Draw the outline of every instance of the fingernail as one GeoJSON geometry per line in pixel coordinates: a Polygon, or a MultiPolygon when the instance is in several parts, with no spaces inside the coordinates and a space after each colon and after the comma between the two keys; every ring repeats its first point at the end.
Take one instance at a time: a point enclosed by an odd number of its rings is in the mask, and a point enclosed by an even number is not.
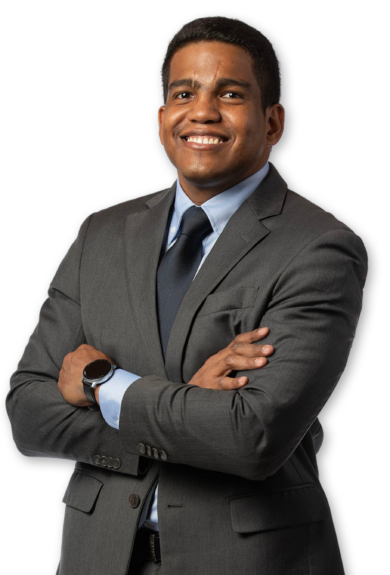
{"type": "Polygon", "coordinates": [[[272,346],[268,345],[264,345],[266,346],[263,346],[262,351],[266,353],[270,352],[272,350],[272,346]]]}
{"type": "Polygon", "coordinates": [[[256,358],[255,361],[256,364],[260,365],[264,363],[264,359],[260,357],[261,358],[256,358]]]}
{"type": "Polygon", "coordinates": [[[262,333],[263,331],[267,329],[268,328],[263,327],[258,329],[258,333],[262,333]]]}
{"type": "Polygon", "coordinates": [[[245,384],[246,382],[246,378],[244,377],[240,378],[238,379],[240,380],[238,380],[240,384],[245,384]]]}

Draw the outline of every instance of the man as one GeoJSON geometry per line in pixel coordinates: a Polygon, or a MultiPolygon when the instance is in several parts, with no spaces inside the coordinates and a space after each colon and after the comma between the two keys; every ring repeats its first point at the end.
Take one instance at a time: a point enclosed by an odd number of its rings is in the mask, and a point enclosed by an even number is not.
{"type": "Polygon", "coordinates": [[[281,574],[340,575],[343,569],[329,506],[319,481],[316,457],[323,434],[317,417],[343,372],[358,322],[367,267],[366,251],[359,236],[331,215],[291,190],[267,158],[283,133],[284,111],[280,103],[279,65],[270,42],[256,30],[237,20],[218,17],[198,19],[184,26],[171,41],[163,66],[164,104],[159,111],[160,139],[179,176],[171,188],[89,215],[53,279],[39,321],[11,383],[7,406],[17,447],[25,455],[63,457],[77,462],[64,499],[66,509],[59,574],[63,575],[159,573],[163,575],[281,574]]]}

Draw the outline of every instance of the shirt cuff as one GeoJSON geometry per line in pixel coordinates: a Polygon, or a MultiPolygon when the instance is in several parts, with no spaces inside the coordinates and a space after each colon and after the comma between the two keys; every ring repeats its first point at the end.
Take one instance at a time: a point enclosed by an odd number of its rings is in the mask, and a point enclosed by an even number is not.
{"type": "Polygon", "coordinates": [[[100,385],[99,398],[101,412],[103,417],[108,424],[115,429],[119,429],[119,420],[121,404],[124,394],[130,385],[141,377],[121,369],[116,369],[114,374],[108,382],[100,385]]]}

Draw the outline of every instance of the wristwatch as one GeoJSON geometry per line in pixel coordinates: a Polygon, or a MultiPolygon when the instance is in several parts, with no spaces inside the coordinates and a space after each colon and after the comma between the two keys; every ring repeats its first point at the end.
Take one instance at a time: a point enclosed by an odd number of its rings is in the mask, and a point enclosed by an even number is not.
{"type": "Polygon", "coordinates": [[[84,392],[89,401],[93,402],[93,405],[88,407],[93,410],[98,410],[100,407],[95,396],[95,388],[100,385],[108,381],[112,377],[117,366],[108,360],[104,359],[97,359],[86,365],[83,371],[83,376],[82,380],[84,392]]]}

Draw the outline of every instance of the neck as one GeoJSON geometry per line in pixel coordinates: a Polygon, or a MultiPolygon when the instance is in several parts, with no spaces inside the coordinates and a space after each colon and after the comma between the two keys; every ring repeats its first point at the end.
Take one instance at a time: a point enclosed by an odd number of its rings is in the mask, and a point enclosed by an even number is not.
{"type": "Polygon", "coordinates": [[[196,185],[190,182],[180,174],[178,174],[180,184],[183,190],[193,203],[200,206],[215,196],[217,196],[226,190],[228,190],[237,184],[248,178],[254,174],[250,174],[244,178],[237,178],[237,180],[232,180],[223,184],[217,185],[212,185],[210,182],[210,187],[196,185]]]}
{"type": "Polygon", "coordinates": [[[211,181],[202,183],[191,181],[178,172],[178,177],[183,190],[193,203],[199,206],[219,194],[246,179],[261,169],[265,165],[266,161],[265,161],[262,166],[254,168],[247,173],[233,177],[227,182],[225,178],[224,181],[216,182],[211,181]]]}

